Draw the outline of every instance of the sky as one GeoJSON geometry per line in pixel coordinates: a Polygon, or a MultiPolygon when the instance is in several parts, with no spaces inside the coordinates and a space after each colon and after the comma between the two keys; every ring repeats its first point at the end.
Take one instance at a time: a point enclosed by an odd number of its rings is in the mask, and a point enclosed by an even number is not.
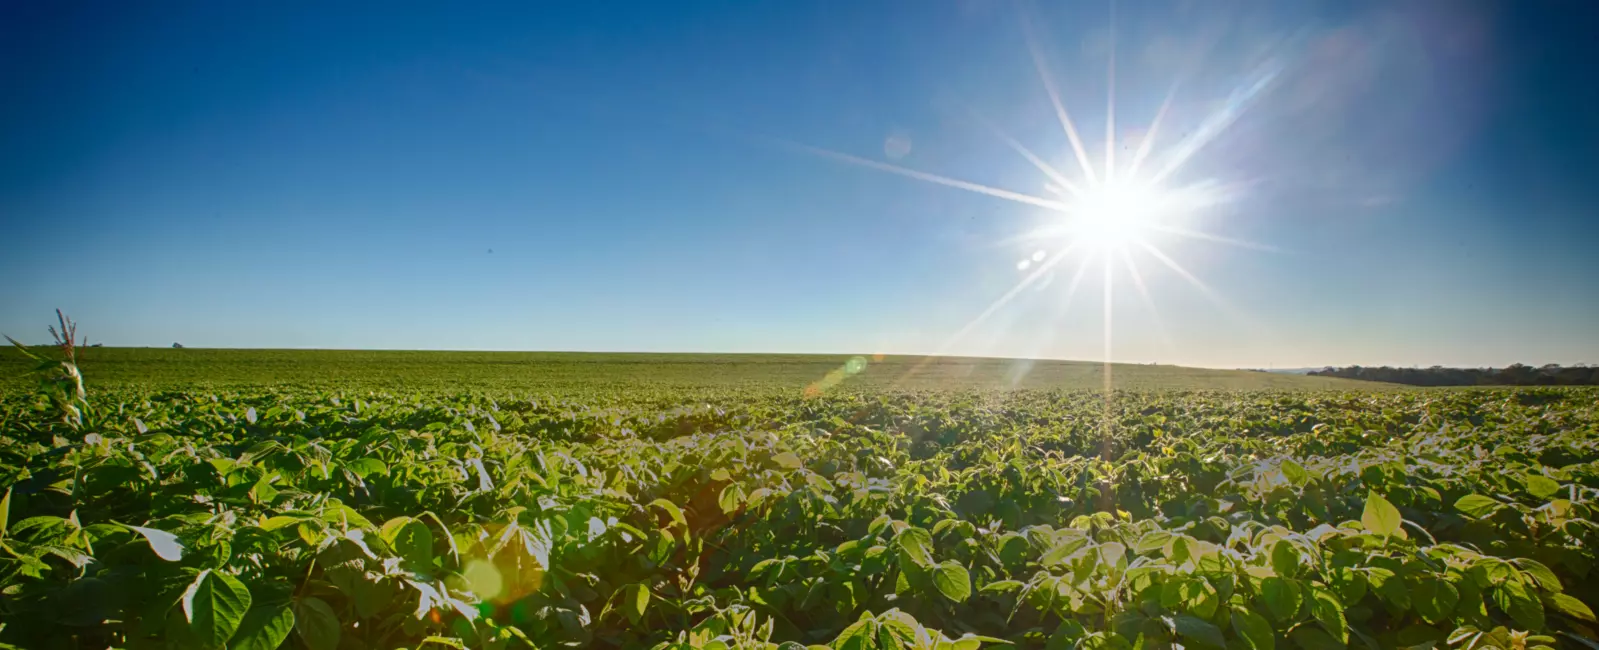
{"type": "Polygon", "coordinates": [[[978,354],[1231,367],[1599,363],[1599,89],[1589,3],[1383,2],[1017,2],[993,0],[765,3],[686,1],[444,5],[376,3],[4,3],[0,23],[0,332],[39,343],[59,306],[92,342],[139,346],[978,354]],[[1085,237],[1116,181],[1143,198],[1113,237],[1085,237]],[[1060,113],[1078,134],[1086,172],[1060,113]]]}

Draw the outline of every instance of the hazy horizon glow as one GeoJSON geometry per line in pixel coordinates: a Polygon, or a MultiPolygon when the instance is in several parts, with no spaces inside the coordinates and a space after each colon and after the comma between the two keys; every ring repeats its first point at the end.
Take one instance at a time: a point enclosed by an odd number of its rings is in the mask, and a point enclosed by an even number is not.
{"type": "Polygon", "coordinates": [[[181,4],[161,11],[18,6],[0,11],[0,83],[16,101],[1,107],[0,216],[12,242],[0,252],[0,332],[35,342],[59,306],[105,345],[206,347],[943,354],[1227,367],[1456,366],[1599,362],[1599,186],[1599,94],[1587,80],[1599,48],[1576,27],[1582,8],[1503,7],[1484,2],[1316,2],[1280,7],[1122,0],[1114,3],[730,7],[713,3],[639,4],[630,11],[502,5],[465,17],[434,9],[409,13],[181,4]]]}

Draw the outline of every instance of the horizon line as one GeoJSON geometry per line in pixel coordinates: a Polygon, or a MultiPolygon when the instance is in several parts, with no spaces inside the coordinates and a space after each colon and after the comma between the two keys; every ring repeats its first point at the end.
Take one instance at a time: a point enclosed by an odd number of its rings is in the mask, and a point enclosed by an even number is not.
{"type": "MultiPolygon", "coordinates": [[[[828,352],[671,350],[667,351],[633,350],[515,349],[465,348],[361,348],[339,347],[240,347],[184,346],[180,348],[157,345],[94,345],[77,346],[88,348],[168,350],[173,349],[198,350],[257,351],[289,350],[311,352],[321,351],[344,352],[414,352],[471,353],[676,355],[805,356],[824,357],[877,356],[1014,361],[1041,361],[1066,363],[1105,364],[1105,360],[1079,359],[1041,356],[1037,357],[976,354],[948,354],[905,352],[828,352]]],[[[1147,366],[1164,366],[1216,370],[1272,371],[1335,369],[1353,367],[1409,369],[1425,369],[1434,367],[1458,369],[1500,369],[1516,364],[1494,365],[1453,365],[1449,364],[1407,365],[1360,363],[1278,366],[1241,365],[1223,366],[1190,365],[1152,361],[1110,360],[1112,365],[1147,366]]],[[[1579,362],[1517,363],[1535,368],[1550,364],[1568,367],[1599,365],[1593,362],[1579,362]]],[[[59,347],[55,343],[25,344],[29,347],[59,347]]]]}

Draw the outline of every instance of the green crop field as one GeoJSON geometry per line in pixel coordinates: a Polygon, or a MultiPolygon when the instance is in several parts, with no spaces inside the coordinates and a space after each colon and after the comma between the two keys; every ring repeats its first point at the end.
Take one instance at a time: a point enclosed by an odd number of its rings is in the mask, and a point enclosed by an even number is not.
{"type": "MultiPolygon", "coordinates": [[[[341,387],[444,390],[493,389],[589,393],[598,389],[628,390],[655,387],[680,389],[800,391],[812,384],[851,390],[1030,388],[1100,389],[1104,382],[1102,363],[974,358],[884,357],[837,355],[582,353],[91,348],[80,350],[80,362],[91,388],[141,387],[182,389],[204,384],[220,387],[268,386],[341,387]],[[828,382],[830,372],[839,382],[828,382]]],[[[1170,366],[1115,364],[1111,373],[1116,388],[1140,390],[1203,389],[1344,389],[1397,390],[1396,385],[1248,371],[1199,369],[1170,366]]],[[[31,366],[21,354],[0,353],[0,376],[13,391],[28,386],[21,378],[31,366]]]]}
{"type": "MultiPolygon", "coordinates": [[[[391,649],[396,648],[1248,648],[1594,648],[1599,482],[1599,389],[1377,390],[1371,384],[1252,373],[1118,365],[1116,393],[1102,394],[1098,365],[1040,362],[1016,383],[1014,361],[958,359],[854,359],[850,357],[85,349],[81,367],[89,389],[80,394],[68,365],[8,384],[0,412],[0,644],[17,648],[391,649]]],[[[13,375],[31,367],[11,358],[3,368],[13,375]]]]}

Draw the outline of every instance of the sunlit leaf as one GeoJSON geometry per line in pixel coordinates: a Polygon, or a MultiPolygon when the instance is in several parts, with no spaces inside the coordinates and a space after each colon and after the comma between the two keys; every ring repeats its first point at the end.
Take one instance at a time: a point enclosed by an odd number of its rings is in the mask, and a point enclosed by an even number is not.
{"type": "Polygon", "coordinates": [[[1361,520],[1364,528],[1376,534],[1386,536],[1403,535],[1401,530],[1402,520],[1400,513],[1392,504],[1379,494],[1373,492],[1368,494],[1361,520]]]}

